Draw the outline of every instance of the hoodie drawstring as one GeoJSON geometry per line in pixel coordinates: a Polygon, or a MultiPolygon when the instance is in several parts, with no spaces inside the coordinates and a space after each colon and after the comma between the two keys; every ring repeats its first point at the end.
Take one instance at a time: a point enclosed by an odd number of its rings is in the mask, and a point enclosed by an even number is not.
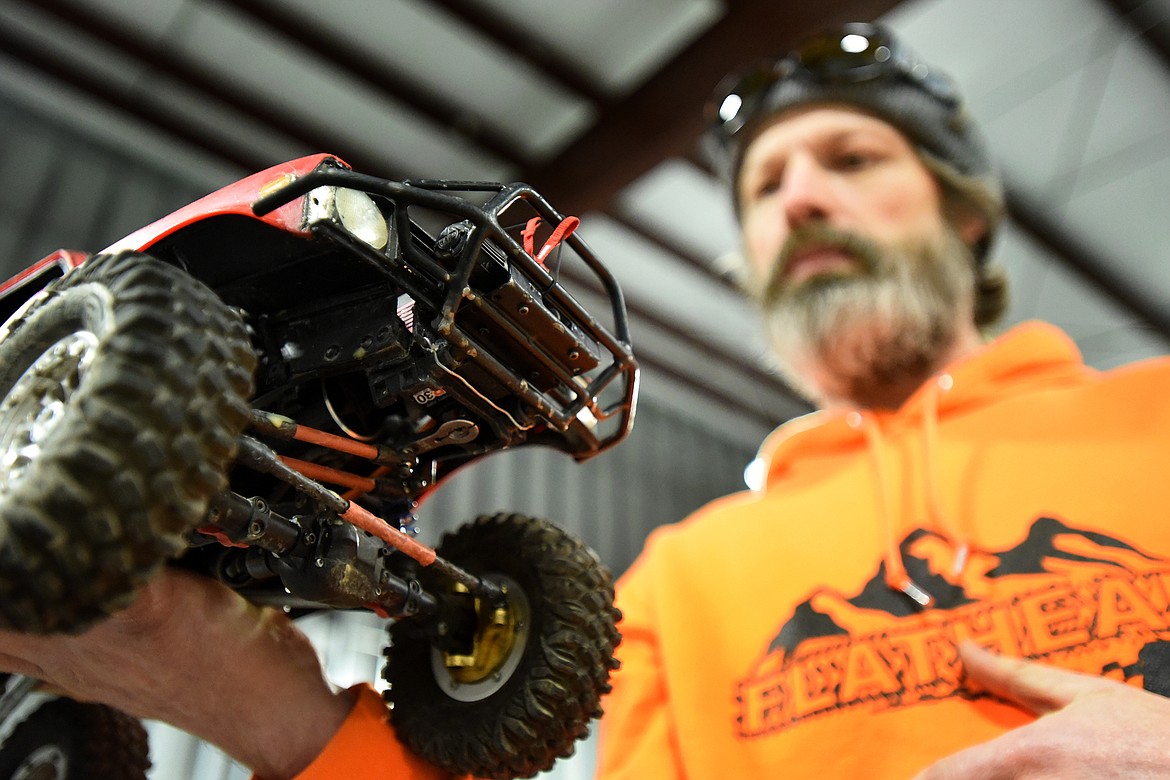
{"type": "MultiPolygon", "coordinates": [[[[848,422],[851,427],[862,429],[865,435],[875,481],[879,515],[885,538],[885,579],[890,588],[904,593],[923,608],[930,607],[935,603],[935,598],[912,579],[907,572],[897,535],[899,526],[895,521],[895,514],[890,491],[890,478],[884,437],[880,425],[874,416],[864,412],[856,411],[849,414],[848,422]]],[[[953,573],[958,575],[965,566],[969,551],[969,544],[950,515],[944,510],[940,495],[937,452],[938,432],[938,411],[940,395],[954,382],[949,375],[944,374],[931,384],[925,394],[922,416],[922,424],[925,495],[930,524],[948,535],[955,549],[953,573]]]]}
{"type": "Polygon", "coordinates": [[[927,507],[931,522],[936,527],[945,531],[954,546],[955,553],[952,573],[957,576],[965,567],[970,547],[968,542],[960,530],[956,521],[944,511],[939,492],[939,481],[937,451],[938,406],[941,393],[953,386],[953,378],[948,374],[942,374],[930,386],[924,399],[923,422],[923,455],[925,466],[925,479],[927,507]]]}
{"type": "Polygon", "coordinates": [[[874,475],[881,522],[885,536],[885,579],[889,587],[904,593],[924,608],[931,606],[935,600],[930,594],[914,583],[906,571],[897,539],[889,488],[889,478],[885,452],[884,439],[877,421],[869,415],[854,411],[850,416],[849,424],[862,428],[866,437],[874,475]]]}

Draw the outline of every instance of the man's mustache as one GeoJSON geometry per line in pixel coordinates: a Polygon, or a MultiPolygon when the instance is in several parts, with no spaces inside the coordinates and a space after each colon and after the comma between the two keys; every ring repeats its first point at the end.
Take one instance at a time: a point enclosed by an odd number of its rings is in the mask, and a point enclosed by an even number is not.
{"type": "Polygon", "coordinates": [[[793,263],[810,250],[829,248],[841,251],[855,260],[862,275],[869,276],[877,273],[881,266],[882,251],[879,245],[860,234],[834,227],[825,223],[814,222],[802,225],[792,231],[779,251],[776,262],[772,266],[764,291],[763,300],[765,304],[773,303],[789,293],[788,274],[793,263]]]}

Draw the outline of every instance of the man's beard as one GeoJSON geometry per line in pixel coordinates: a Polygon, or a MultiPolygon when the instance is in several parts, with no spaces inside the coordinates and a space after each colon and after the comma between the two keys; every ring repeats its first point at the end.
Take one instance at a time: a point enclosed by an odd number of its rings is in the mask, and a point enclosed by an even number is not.
{"type": "Polygon", "coordinates": [[[932,239],[905,246],[883,246],[857,235],[817,223],[795,230],[786,243],[763,294],[763,311],[783,375],[795,388],[815,400],[844,399],[862,408],[896,408],[940,366],[957,340],[960,322],[973,316],[974,263],[971,251],[949,226],[932,239]],[[838,246],[857,261],[851,272],[818,274],[794,285],[784,278],[784,269],[793,254],[805,246],[838,246]]]}

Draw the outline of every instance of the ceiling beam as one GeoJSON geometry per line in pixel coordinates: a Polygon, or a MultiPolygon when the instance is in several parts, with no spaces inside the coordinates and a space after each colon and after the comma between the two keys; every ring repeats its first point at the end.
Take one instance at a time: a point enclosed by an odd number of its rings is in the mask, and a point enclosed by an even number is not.
{"type": "Polygon", "coordinates": [[[494,15],[481,4],[470,0],[430,0],[430,4],[439,8],[500,48],[524,60],[535,70],[559,85],[563,89],[598,105],[608,102],[609,98],[598,84],[581,73],[579,69],[537,38],[514,28],[494,15]]]}
{"type": "Polygon", "coordinates": [[[1167,16],[1164,5],[1146,0],[1099,0],[1103,5],[1118,17],[1118,21],[1129,27],[1149,48],[1160,60],[1164,68],[1170,71],[1170,20],[1167,16]]]}
{"type": "Polygon", "coordinates": [[[681,265],[707,278],[715,284],[739,295],[744,291],[729,275],[720,275],[712,268],[711,263],[671,237],[649,227],[614,208],[610,208],[605,212],[607,217],[619,226],[660,249],[668,254],[681,265]]]}

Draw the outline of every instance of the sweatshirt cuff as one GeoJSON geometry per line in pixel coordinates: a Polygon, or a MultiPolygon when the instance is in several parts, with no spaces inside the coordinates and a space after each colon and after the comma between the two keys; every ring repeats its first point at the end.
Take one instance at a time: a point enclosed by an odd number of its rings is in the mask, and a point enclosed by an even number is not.
{"type": "MultiPolygon", "coordinates": [[[[336,780],[341,777],[350,780],[384,780],[390,776],[399,780],[445,780],[451,776],[408,751],[398,740],[390,723],[388,710],[380,694],[367,684],[362,683],[348,689],[356,694],[354,707],[338,731],[314,761],[293,780],[336,780]]],[[[444,724],[435,724],[438,729],[444,724]]]]}

